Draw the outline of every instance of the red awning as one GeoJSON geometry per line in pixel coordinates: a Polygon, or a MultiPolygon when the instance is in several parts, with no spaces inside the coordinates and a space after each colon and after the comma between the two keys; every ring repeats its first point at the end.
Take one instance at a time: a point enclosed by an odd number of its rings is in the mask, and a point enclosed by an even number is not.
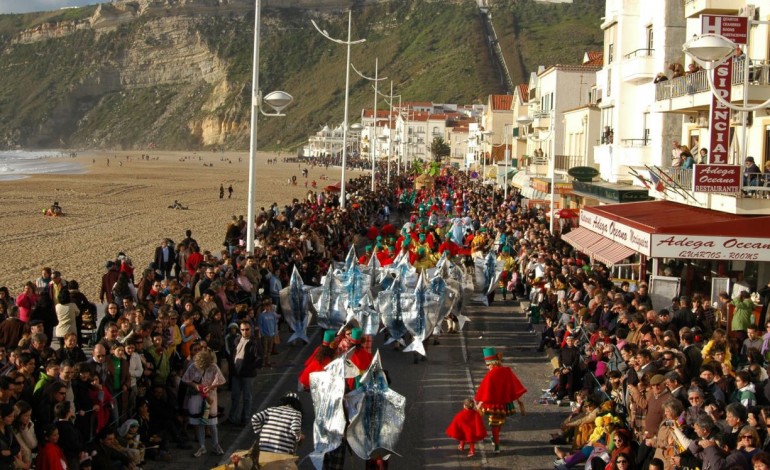
{"type": "Polygon", "coordinates": [[[647,202],[628,203],[586,207],[581,210],[591,213],[619,222],[646,233],[702,235],[761,237],[767,237],[766,227],[770,227],[770,216],[753,216],[733,214],[695,207],[668,201],[645,201],[647,202]]]}
{"type": "Polygon", "coordinates": [[[561,239],[565,241],[579,251],[586,253],[587,248],[600,242],[608,239],[583,227],[579,227],[572,230],[569,233],[562,235],[561,239]]]}
{"type": "Polygon", "coordinates": [[[591,247],[592,252],[591,256],[597,260],[609,266],[616,264],[621,261],[634,255],[636,251],[611,240],[605,238],[603,242],[598,245],[591,247]]]}
{"type": "Polygon", "coordinates": [[[611,266],[626,258],[630,257],[637,252],[587,229],[583,227],[579,227],[560,237],[565,241],[581,252],[601,262],[611,266]]]}
{"type": "MultiPolygon", "coordinates": [[[[652,258],[770,261],[770,235],[767,229],[770,225],[770,216],[754,216],[733,214],[695,207],[667,201],[650,201],[644,202],[607,205],[582,208],[580,219],[581,227],[652,258]]],[[[616,257],[624,254],[619,250],[612,250],[616,257]]]]}

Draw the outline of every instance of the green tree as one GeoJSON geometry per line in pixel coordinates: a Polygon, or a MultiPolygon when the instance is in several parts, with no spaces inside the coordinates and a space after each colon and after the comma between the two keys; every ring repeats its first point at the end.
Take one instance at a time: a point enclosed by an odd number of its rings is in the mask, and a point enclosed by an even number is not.
{"type": "Polygon", "coordinates": [[[449,144],[441,137],[435,137],[432,142],[430,146],[430,151],[433,156],[433,162],[442,162],[444,158],[448,157],[450,155],[451,151],[449,144]]]}

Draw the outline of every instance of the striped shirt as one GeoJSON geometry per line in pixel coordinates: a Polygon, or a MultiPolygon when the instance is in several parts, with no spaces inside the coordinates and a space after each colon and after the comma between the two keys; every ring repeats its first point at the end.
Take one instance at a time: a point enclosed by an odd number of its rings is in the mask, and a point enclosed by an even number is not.
{"type": "Polygon", "coordinates": [[[259,446],[261,451],[264,451],[287,454],[293,454],[300,437],[302,417],[301,413],[290,406],[279,406],[266,409],[254,415],[251,422],[253,430],[259,437],[259,446]]]}

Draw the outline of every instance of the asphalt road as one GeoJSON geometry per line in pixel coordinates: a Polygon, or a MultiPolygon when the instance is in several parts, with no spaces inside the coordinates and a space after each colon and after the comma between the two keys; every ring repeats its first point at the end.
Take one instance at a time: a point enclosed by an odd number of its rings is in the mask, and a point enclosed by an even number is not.
{"type": "MultiPolygon", "coordinates": [[[[492,306],[471,305],[467,313],[471,320],[461,334],[445,335],[440,338],[440,345],[427,346],[427,360],[414,364],[412,354],[394,350],[390,345],[382,347],[382,337],[375,338],[374,346],[380,349],[384,368],[389,371],[392,389],[405,396],[407,405],[405,426],[396,451],[400,456],[391,456],[390,469],[442,468],[535,469],[553,469],[553,448],[548,443],[551,431],[555,433],[568,408],[537,404],[542,388],[547,387],[551,369],[546,355],[535,351],[540,334],[531,333],[521,307],[514,301],[500,302],[499,297],[492,306]],[[486,373],[481,348],[493,346],[503,353],[505,364],[513,368],[529,391],[525,396],[526,416],[518,414],[508,419],[501,435],[501,453],[493,455],[491,442],[486,441],[477,446],[476,457],[469,458],[455,448],[457,443],[443,433],[454,415],[461,409],[463,399],[473,396],[476,387],[486,373]]],[[[318,330],[312,330],[310,345],[293,347],[284,344],[276,361],[278,367],[262,371],[255,385],[254,411],[275,405],[284,392],[296,389],[297,378],[305,359],[320,341],[318,330]]],[[[183,470],[215,467],[223,459],[209,453],[199,459],[192,458],[192,451],[173,449],[174,461],[166,463],[148,461],[145,469],[183,470]]],[[[247,448],[252,443],[253,435],[250,429],[220,426],[220,441],[228,456],[230,451],[247,448]]],[[[302,429],[307,438],[299,452],[302,457],[312,450],[312,405],[309,393],[302,393],[300,397],[306,410],[302,429]]],[[[363,462],[355,456],[346,455],[345,469],[363,469],[363,462]]],[[[220,397],[220,403],[229,403],[229,394],[225,391],[220,397]]],[[[311,469],[313,465],[307,460],[302,462],[300,468],[311,469]]]]}

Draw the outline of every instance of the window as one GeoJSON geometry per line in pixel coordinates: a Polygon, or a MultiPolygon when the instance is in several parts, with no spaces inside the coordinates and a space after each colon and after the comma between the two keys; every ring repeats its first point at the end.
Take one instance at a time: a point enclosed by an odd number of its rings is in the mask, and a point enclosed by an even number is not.
{"type": "Polygon", "coordinates": [[[614,54],[614,43],[613,45],[612,43],[608,45],[608,63],[612,63],[613,62],[614,54]]]}
{"type": "Polygon", "coordinates": [[[651,55],[652,52],[654,48],[653,36],[653,32],[652,25],[648,25],[646,29],[646,41],[647,55],[651,55]]]}
{"type": "Polygon", "coordinates": [[[649,129],[650,121],[650,113],[646,111],[643,115],[643,145],[646,146],[650,144],[650,127],[649,129]]]}

